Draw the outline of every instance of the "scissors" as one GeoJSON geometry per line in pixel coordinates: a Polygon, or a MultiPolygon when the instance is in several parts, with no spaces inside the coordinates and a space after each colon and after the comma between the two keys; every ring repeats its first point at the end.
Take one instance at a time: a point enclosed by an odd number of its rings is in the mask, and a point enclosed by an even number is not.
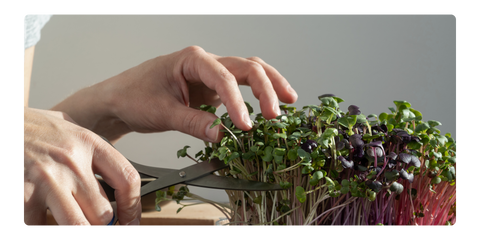
{"type": "MultiPolygon", "coordinates": [[[[178,170],[148,166],[136,163],[127,159],[139,173],[141,177],[149,177],[155,179],[141,186],[141,191],[140,196],[144,196],[155,191],[179,184],[189,185],[208,188],[229,190],[248,191],[269,191],[284,190],[279,184],[268,183],[215,175],[213,173],[219,170],[230,167],[218,158],[212,158],[211,160],[198,163],[178,170]]],[[[116,204],[115,200],[114,189],[103,181],[100,182],[103,188],[112,205],[114,216],[112,220],[108,225],[114,225],[118,222],[118,217],[116,213],[116,204]]],[[[100,136],[111,145],[113,146],[106,138],[100,136]]]]}

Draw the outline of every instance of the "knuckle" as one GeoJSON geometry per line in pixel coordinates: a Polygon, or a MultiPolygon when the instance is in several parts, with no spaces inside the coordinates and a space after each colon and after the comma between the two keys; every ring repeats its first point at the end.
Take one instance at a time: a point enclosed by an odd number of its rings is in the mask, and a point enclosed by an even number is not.
{"type": "Polygon", "coordinates": [[[246,59],[259,63],[263,63],[264,61],[260,58],[256,56],[254,56],[246,59]]]}
{"type": "Polygon", "coordinates": [[[248,62],[247,60],[248,68],[250,69],[257,72],[264,72],[263,66],[258,62],[257,61],[249,60],[248,62]]]}
{"type": "Polygon", "coordinates": [[[127,185],[130,189],[140,188],[141,183],[141,179],[139,174],[137,170],[131,165],[129,163],[124,169],[124,174],[127,185]]]}
{"type": "Polygon", "coordinates": [[[75,134],[81,142],[91,145],[97,143],[99,137],[95,134],[89,130],[84,128],[79,127],[79,128],[76,129],[76,133],[75,134]]]}
{"type": "Polygon", "coordinates": [[[205,50],[199,46],[193,45],[194,46],[190,46],[183,49],[183,53],[184,52],[188,54],[201,54],[205,53],[205,50]]]}
{"type": "Polygon", "coordinates": [[[230,71],[229,72],[227,68],[223,67],[219,69],[219,74],[218,72],[219,76],[223,79],[226,79],[228,81],[234,81],[234,77],[233,75],[230,71]]]}
{"type": "Polygon", "coordinates": [[[194,113],[190,113],[184,118],[183,123],[183,127],[189,134],[193,134],[198,135],[194,133],[202,134],[200,125],[201,121],[201,116],[198,114],[194,113]]]}

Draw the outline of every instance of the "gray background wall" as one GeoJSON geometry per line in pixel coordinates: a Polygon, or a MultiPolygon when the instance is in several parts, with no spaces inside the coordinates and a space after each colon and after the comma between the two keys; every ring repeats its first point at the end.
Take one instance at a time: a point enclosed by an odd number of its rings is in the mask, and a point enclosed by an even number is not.
{"type": "MultiPolygon", "coordinates": [[[[212,53],[225,56],[233,55],[243,57],[258,56],[276,68],[288,80],[299,95],[296,107],[318,103],[317,96],[332,92],[346,101],[340,105],[345,111],[349,104],[358,105],[364,114],[388,112],[394,100],[405,100],[411,103],[412,107],[422,112],[424,119],[440,121],[443,125],[438,128],[444,133],[450,132],[456,138],[455,17],[451,15],[407,16],[373,16],[363,15],[345,16],[323,15],[272,15],[268,16],[246,15],[220,16],[199,15],[81,16],[53,16],[42,32],[42,38],[36,48],[31,86],[30,107],[48,109],[75,91],[108,78],[153,57],[171,53],[192,45],[197,45],[212,53]]],[[[178,169],[192,164],[192,160],[176,158],[176,151],[186,145],[191,146],[190,153],[194,154],[203,148],[203,142],[177,131],[151,134],[129,134],[115,145],[126,157],[139,163],[178,169]]],[[[217,201],[228,201],[224,191],[191,187],[191,191],[217,201]]],[[[248,87],[240,87],[245,99],[259,112],[258,103],[248,87]]],[[[222,106],[217,113],[221,114],[226,111],[222,106]]]]}

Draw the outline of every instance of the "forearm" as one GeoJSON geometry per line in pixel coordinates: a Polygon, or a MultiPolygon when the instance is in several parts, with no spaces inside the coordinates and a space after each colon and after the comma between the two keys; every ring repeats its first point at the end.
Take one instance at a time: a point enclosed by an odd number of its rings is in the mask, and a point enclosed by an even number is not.
{"type": "Polygon", "coordinates": [[[115,96],[112,96],[112,91],[107,84],[109,80],[108,80],[80,90],[67,98],[52,108],[51,110],[66,112],[77,124],[107,138],[112,142],[116,141],[126,134],[132,131],[129,127],[114,114],[113,106],[115,100],[115,96]]]}
{"type": "Polygon", "coordinates": [[[28,105],[29,97],[29,93],[31,77],[33,65],[34,52],[35,46],[33,46],[26,49],[25,48],[24,57],[24,106],[27,107],[28,105]]]}

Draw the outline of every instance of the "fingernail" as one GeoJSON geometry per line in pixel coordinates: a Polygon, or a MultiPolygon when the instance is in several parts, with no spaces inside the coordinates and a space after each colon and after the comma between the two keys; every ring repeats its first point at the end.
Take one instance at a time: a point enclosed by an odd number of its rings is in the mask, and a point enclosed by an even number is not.
{"type": "Polygon", "coordinates": [[[140,225],[140,220],[138,219],[136,219],[132,221],[127,224],[128,225],[140,225]]]}
{"type": "Polygon", "coordinates": [[[211,124],[209,126],[208,124],[205,130],[205,133],[207,137],[208,137],[211,142],[216,142],[217,140],[219,128],[220,127],[216,126],[212,128],[210,128],[211,124]]]}
{"type": "Polygon", "coordinates": [[[252,123],[248,113],[244,113],[243,116],[243,120],[250,128],[252,127],[252,123]]]}

